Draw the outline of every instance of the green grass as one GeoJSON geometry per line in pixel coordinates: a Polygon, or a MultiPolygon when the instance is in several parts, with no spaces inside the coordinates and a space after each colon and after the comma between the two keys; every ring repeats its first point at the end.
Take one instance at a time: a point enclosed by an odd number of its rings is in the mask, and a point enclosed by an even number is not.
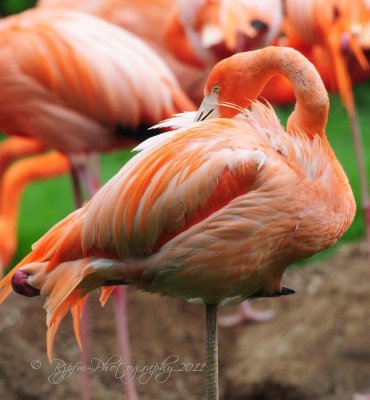
{"type": "MultiPolygon", "coordinates": [[[[73,210],[73,204],[70,183],[68,176],[56,179],[34,183],[27,188],[23,198],[20,215],[19,240],[19,247],[13,264],[29,252],[30,246],[34,242],[54,224],[73,210]]],[[[341,162],[348,175],[358,203],[359,195],[359,181],[346,113],[338,97],[334,95],[331,98],[331,106],[327,134],[337,156],[341,162]]],[[[358,105],[366,152],[369,153],[370,145],[370,113],[366,110],[370,110],[370,98],[368,94],[370,90],[370,82],[361,85],[356,88],[356,98],[358,105]]],[[[106,181],[118,171],[131,155],[128,151],[121,151],[102,156],[102,173],[103,181],[106,181]]],[[[364,225],[360,209],[353,224],[339,243],[360,238],[364,236],[364,225]]],[[[278,113],[284,124],[292,108],[288,107],[278,109],[278,113]]],[[[322,253],[316,257],[323,257],[322,253]]]]}
{"type": "Polygon", "coordinates": [[[7,16],[8,15],[12,14],[16,14],[24,10],[35,6],[36,0],[0,0],[0,9],[1,15],[7,16]]]}

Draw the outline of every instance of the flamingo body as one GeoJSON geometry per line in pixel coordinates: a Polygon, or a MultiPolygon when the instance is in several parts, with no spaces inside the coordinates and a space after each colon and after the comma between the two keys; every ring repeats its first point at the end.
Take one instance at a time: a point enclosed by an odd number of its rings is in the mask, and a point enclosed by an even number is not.
{"type": "MultiPolygon", "coordinates": [[[[251,297],[283,294],[282,275],[288,264],[311,255],[332,245],[343,233],[352,221],[355,213],[355,203],[348,180],[325,137],[325,128],[328,106],[327,94],[316,71],[303,56],[291,49],[268,48],[263,50],[237,55],[218,64],[212,72],[205,89],[206,99],[217,83],[219,97],[228,95],[228,86],[240,81],[236,78],[247,71],[258,74],[245,81],[252,99],[257,97],[263,81],[270,72],[283,71],[294,84],[298,103],[285,131],[271,107],[254,102],[251,110],[228,117],[196,122],[189,126],[150,139],[139,146],[140,152],[85,205],[64,219],[35,244],[32,251],[1,283],[0,301],[4,300],[13,287],[21,293],[30,289],[47,297],[49,358],[56,329],[70,307],[74,316],[76,334],[79,338],[79,319],[86,294],[99,286],[120,284],[133,284],[144,290],[214,304],[236,303],[251,297]],[[317,95],[305,105],[306,93],[316,91],[317,95]],[[262,61],[260,72],[252,67],[262,61]],[[307,121],[310,116],[317,121],[307,121]]],[[[236,101],[241,101],[245,85],[233,90],[236,101]]],[[[113,288],[105,287],[100,300],[105,303],[113,288]]]]}

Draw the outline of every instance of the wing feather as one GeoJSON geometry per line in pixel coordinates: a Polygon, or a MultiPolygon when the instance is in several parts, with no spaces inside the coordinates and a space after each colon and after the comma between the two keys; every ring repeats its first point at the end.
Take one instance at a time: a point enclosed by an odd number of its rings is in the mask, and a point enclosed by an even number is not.
{"type": "Polygon", "coordinates": [[[220,210],[236,198],[251,192],[257,176],[267,157],[265,153],[266,143],[254,130],[247,121],[215,119],[194,124],[186,130],[181,130],[174,141],[170,138],[157,147],[146,149],[139,153],[127,163],[117,175],[113,178],[82,208],[71,214],[54,227],[33,246],[33,250],[16,268],[35,261],[45,263],[45,270],[48,274],[60,263],[92,257],[117,258],[140,257],[154,252],[172,238],[220,210]]]}
{"type": "Polygon", "coordinates": [[[249,124],[241,121],[224,120],[220,119],[196,124],[177,133],[175,142],[170,137],[159,145],[144,150],[138,154],[95,196],[94,201],[89,203],[82,223],[82,245],[86,254],[90,253],[94,248],[101,251],[109,249],[120,257],[135,256],[149,254],[168,237],[197,222],[219,209],[236,197],[248,192],[258,171],[258,166],[263,157],[257,163],[255,146],[261,145],[261,140],[254,135],[249,124]],[[244,129],[245,135],[241,134],[239,129],[244,129]]]}

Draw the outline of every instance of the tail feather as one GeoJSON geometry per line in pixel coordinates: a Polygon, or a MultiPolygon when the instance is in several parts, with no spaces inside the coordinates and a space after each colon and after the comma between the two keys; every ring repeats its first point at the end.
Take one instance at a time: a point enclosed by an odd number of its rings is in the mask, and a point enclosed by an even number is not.
{"type": "Polygon", "coordinates": [[[82,349],[81,334],[81,319],[83,311],[83,309],[87,299],[87,295],[83,296],[85,297],[80,298],[80,300],[71,307],[71,311],[73,322],[73,327],[76,339],[80,349],[82,349]]]}
{"type": "MultiPolygon", "coordinates": [[[[55,313],[47,319],[47,352],[48,358],[50,362],[52,361],[54,340],[58,329],[61,322],[67,313],[69,309],[78,308],[81,301],[79,290],[71,293],[68,297],[55,313]]],[[[73,322],[75,334],[77,329],[78,336],[76,336],[77,341],[81,349],[80,328],[80,320],[74,319],[73,322]],[[76,320],[76,326],[74,325],[76,320]]]]}
{"type": "MultiPolygon", "coordinates": [[[[44,307],[47,313],[47,353],[50,361],[52,358],[53,344],[59,325],[70,309],[72,313],[74,330],[78,344],[81,348],[80,323],[83,306],[86,300],[87,293],[103,285],[104,281],[115,277],[113,268],[114,260],[84,257],[81,245],[81,215],[83,208],[76,211],[55,226],[33,246],[33,251],[27,256],[0,281],[0,303],[2,303],[12,291],[12,278],[19,269],[27,275],[26,284],[40,290],[40,294],[46,298],[44,307]]],[[[101,300],[103,306],[106,302],[114,287],[103,289],[101,300]]]]}
{"type": "Polygon", "coordinates": [[[67,312],[71,309],[74,329],[77,341],[81,348],[80,329],[80,322],[83,306],[86,300],[86,294],[104,282],[95,277],[91,282],[84,282],[84,288],[79,287],[80,283],[89,275],[95,272],[93,259],[84,259],[62,263],[50,272],[47,271],[48,262],[32,263],[20,268],[29,275],[28,283],[41,290],[41,294],[47,298],[44,307],[47,313],[47,354],[51,361],[54,338],[60,324],[67,312]]]}

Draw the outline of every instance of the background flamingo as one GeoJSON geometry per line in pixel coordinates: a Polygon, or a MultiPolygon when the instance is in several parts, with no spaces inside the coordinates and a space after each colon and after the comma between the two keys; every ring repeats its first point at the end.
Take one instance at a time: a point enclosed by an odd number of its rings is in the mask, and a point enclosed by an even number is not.
{"type": "Polygon", "coordinates": [[[261,2],[256,2],[249,0],[139,0],[107,0],[96,2],[89,0],[81,0],[74,2],[67,0],[39,0],[37,6],[45,8],[70,8],[93,14],[132,32],[141,38],[158,52],[176,75],[182,87],[190,98],[197,102],[201,100],[203,92],[203,87],[209,71],[217,61],[236,52],[259,48],[271,44],[278,34],[282,18],[282,6],[280,0],[272,0],[261,2]]]}
{"type": "MultiPolygon", "coordinates": [[[[327,57],[323,57],[321,51],[321,57],[317,59],[319,71],[329,70],[328,74],[330,77],[330,70],[335,72],[335,78],[334,83],[338,88],[347,111],[351,126],[352,135],[360,176],[362,200],[367,228],[367,235],[369,241],[370,223],[370,205],[367,170],[361,135],[352,89],[352,84],[343,50],[352,52],[363,69],[368,69],[368,64],[356,35],[352,28],[355,22],[362,20],[364,13],[364,4],[362,0],[352,1],[345,0],[333,1],[312,0],[305,2],[303,7],[301,2],[294,0],[286,0],[286,8],[288,25],[296,37],[296,41],[301,42],[303,46],[321,45],[327,53],[327,57]],[[322,64],[325,58],[330,65],[322,64]]],[[[327,79],[327,83],[333,82],[333,79],[327,79]]]]}

